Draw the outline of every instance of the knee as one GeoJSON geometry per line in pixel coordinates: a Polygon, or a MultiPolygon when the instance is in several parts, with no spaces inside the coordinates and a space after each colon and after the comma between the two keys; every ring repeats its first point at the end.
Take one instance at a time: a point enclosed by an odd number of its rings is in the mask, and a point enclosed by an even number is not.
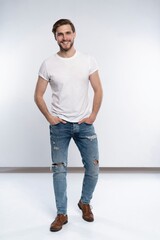
{"type": "Polygon", "coordinates": [[[95,159],[97,160],[93,160],[93,164],[97,167],[99,167],[99,160],[95,159]]]}
{"type": "Polygon", "coordinates": [[[59,162],[61,163],[52,163],[52,172],[55,173],[66,173],[67,169],[67,167],[65,163],[63,162],[59,162]]]}
{"type": "Polygon", "coordinates": [[[93,160],[89,163],[91,164],[87,164],[85,167],[86,171],[87,174],[93,177],[93,176],[96,177],[98,176],[99,172],[99,160],[95,159],[96,160],[93,160]]]}
{"type": "Polygon", "coordinates": [[[94,172],[94,173],[97,177],[99,173],[99,159],[98,161],[97,159],[93,161],[93,164],[94,168],[93,166],[94,172]]]}

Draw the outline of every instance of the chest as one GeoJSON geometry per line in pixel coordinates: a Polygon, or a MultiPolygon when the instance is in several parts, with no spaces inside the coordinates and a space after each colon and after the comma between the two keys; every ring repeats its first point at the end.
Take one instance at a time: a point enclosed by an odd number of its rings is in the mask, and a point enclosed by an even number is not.
{"type": "Polygon", "coordinates": [[[74,62],[61,62],[57,64],[53,64],[50,68],[49,77],[51,86],[55,86],[53,87],[57,89],[60,89],[65,86],[73,86],[73,85],[78,88],[88,84],[89,72],[89,70],[87,64],[83,62],[82,63],[74,62]]]}

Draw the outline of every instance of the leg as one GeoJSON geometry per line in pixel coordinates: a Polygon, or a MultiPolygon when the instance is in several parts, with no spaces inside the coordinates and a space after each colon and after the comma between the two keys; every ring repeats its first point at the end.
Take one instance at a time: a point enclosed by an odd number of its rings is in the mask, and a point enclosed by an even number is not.
{"type": "Polygon", "coordinates": [[[79,133],[75,135],[74,140],[78,147],[81,154],[83,163],[85,170],[85,175],[84,175],[82,191],[81,200],[84,204],[89,204],[93,194],[95,187],[97,183],[99,171],[99,163],[98,144],[97,137],[95,132],[94,129],[93,125],[89,125],[84,123],[80,125],[79,133]]]}
{"type": "Polygon", "coordinates": [[[50,134],[51,148],[52,162],[53,180],[53,184],[55,196],[57,210],[57,214],[66,214],[67,212],[67,194],[66,190],[67,186],[66,178],[67,170],[67,164],[68,148],[70,140],[70,139],[69,135],[67,131],[67,127],[65,124],[59,123],[61,124],[50,126],[50,134]]]}

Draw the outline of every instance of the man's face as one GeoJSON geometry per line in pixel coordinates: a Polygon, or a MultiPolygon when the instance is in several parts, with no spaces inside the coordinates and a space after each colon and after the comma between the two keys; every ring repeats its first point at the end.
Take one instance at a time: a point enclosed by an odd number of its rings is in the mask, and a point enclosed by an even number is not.
{"type": "Polygon", "coordinates": [[[74,31],[73,33],[71,26],[68,24],[64,25],[63,25],[59,27],[58,26],[56,33],[55,38],[61,50],[61,51],[65,51],[65,52],[69,51],[72,47],[74,43],[74,39],[76,35],[74,31]]]}

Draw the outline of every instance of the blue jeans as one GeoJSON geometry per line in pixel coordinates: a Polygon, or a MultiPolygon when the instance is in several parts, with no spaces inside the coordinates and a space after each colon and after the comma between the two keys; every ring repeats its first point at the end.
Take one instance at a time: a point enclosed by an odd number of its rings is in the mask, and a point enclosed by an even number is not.
{"type": "Polygon", "coordinates": [[[67,172],[68,150],[69,143],[72,137],[80,152],[82,159],[83,165],[85,170],[82,189],[81,197],[81,201],[85,204],[89,204],[96,185],[98,179],[99,169],[99,162],[98,145],[97,138],[96,134],[94,130],[94,126],[89,124],[84,123],[80,124],[76,123],[71,123],[67,122],[66,124],[60,123],[56,125],[50,125],[50,134],[51,148],[52,162],[53,180],[53,184],[55,196],[57,210],[57,214],[67,214],[67,195],[66,191],[67,185],[66,178],[67,172]]]}

